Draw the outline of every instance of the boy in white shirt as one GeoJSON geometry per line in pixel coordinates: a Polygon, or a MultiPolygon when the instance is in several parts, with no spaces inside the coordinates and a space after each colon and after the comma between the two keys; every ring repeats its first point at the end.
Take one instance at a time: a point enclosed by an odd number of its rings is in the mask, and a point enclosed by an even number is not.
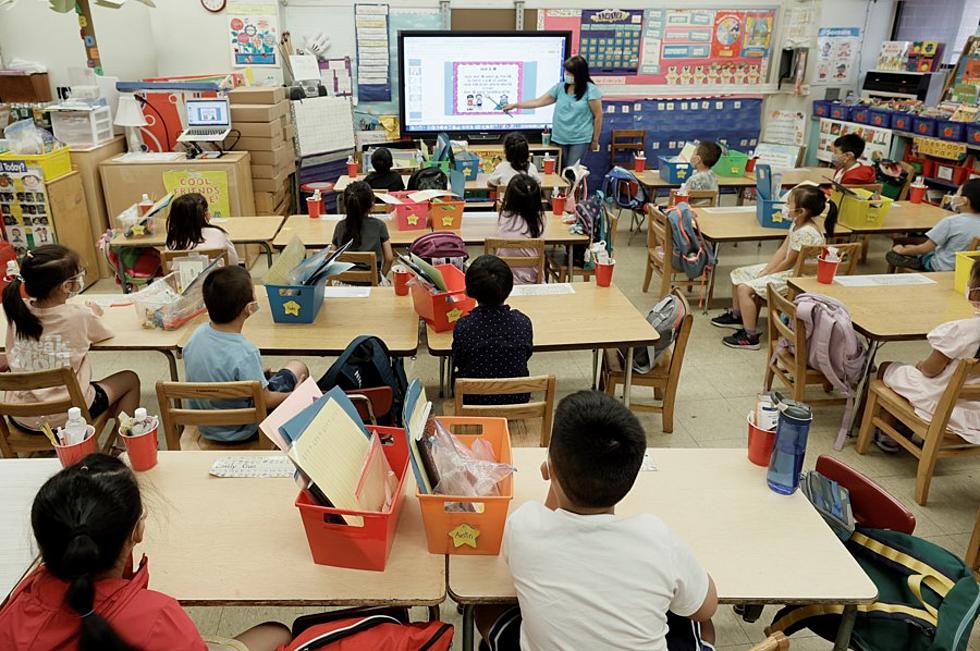
{"type": "Polygon", "coordinates": [[[615,516],[615,506],[632,489],[646,450],[646,434],[634,415],[612,396],[592,391],[581,391],[564,398],[557,407],[548,455],[540,471],[551,484],[545,503],[526,502],[508,517],[502,548],[514,579],[520,608],[495,606],[476,609],[476,622],[489,650],[639,649],[652,650],[712,648],[714,633],[710,620],[718,606],[715,584],[684,543],[652,512],[621,518],[615,516]]]}

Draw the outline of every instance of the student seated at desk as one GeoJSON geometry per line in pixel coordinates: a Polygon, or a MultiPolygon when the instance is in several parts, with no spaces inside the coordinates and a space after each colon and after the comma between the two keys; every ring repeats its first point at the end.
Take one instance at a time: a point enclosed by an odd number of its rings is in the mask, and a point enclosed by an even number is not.
{"type": "Polygon", "coordinates": [[[488,178],[488,187],[495,188],[508,185],[511,179],[518,174],[526,174],[536,179],[540,178],[538,171],[530,160],[529,145],[525,135],[513,131],[504,138],[503,144],[505,159],[498,164],[488,178]]]}
{"type": "Polygon", "coordinates": [[[405,186],[401,175],[392,171],[393,161],[389,148],[381,147],[372,152],[371,159],[373,170],[364,180],[372,189],[385,190],[391,192],[405,190],[405,186]]]}
{"type": "MultiPolygon", "coordinates": [[[[187,382],[224,382],[257,380],[263,385],[266,408],[270,410],[279,405],[297,385],[310,376],[305,364],[295,360],[287,363],[284,368],[274,373],[264,369],[258,349],[241,334],[245,321],[260,308],[254,297],[254,286],[249,272],[240,266],[218,268],[209,274],[203,284],[203,296],[210,320],[196,329],[183,349],[187,382]]],[[[200,426],[201,435],[210,440],[228,442],[242,442],[257,437],[257,423],[238,426],[200,426]]],[[[235,409],[249,406],[247,399],[230,400],[189,400],[192,409],[235,409]]]]}
{"type": "Polygon", "coordinates": [[[476,624],[491,651],[554,649],[706,649],[715,641],[711,618],[719,605],[713,580],[686,545],[652,512],[617,518],[616,507],[634,486],[647,448],[646,435],[636,416],[615,398],[595,391],[579,391],[561,400],[555,412],[552,437],[541,473],[550,484],[545,502],[528,501],[512,512],[507,520],[501,551],[513,575],[519,606],[483,606],[476,610],[476,624]]]}
{"type": "MultiPolygon", "coordinates": [[[[61,245],[43,245],[25,254],[18,276],[11,281],[3,292],[3,307],[8,323],[5,348],[10,372],[42,371],[68,365],[73,369],[93,419],[108,411],[113,418],[122,410],[132,415],[139,405],[140,393],[140,376],[129,370],[118,372],[94,382],[88,353],[92,344],[111,338],[114,334],[101,322],[102,309],[94,303],[80,304],[66,301],[83,290],[85,273],[77,253],[61,245]],[[22,288],[32,300],[25,302],[22,297],[22,288]]],[[[68,389],[64,387],[8,392],[5,399],[13,404],[68,399],[68,389]]],[[[19,417],[15,419],[20,426],[38,433],[43,421],[56,428],[68,420],[65,413],[41,417],[19,417]]]]}
{"type": "MultiPolygon", "coordinates": [[[[528,363],[533,351],[533,331],[530,319],[524,314],[509,307],[505,302],[513,287],[513,272],[498,256],[482,255],[472,262],[466,272],[466,294],[478,301],[478,306],[456,322],[453,333],[452,356],[456,378],[504,378],[525,377],[529,375],[528,363]]],[[[530,395],[525,393],[466,397],[467,404],[511,404],[528,402],[530,395]]]]}
{"type": "Polygon", "coordinates": [[[394,256],[386,223],[370,214],[371,209],[374,204],[375,196],[370,186],[365,181],[354,181],[344,190],[343,199],[346,213],[344,219],[337,224],[332,237],[333,246],[338,247],[353,239],[350,252],[372,252],[376,253],[378,270],[381,277],[386,275],[391,266],[394,256]]]}
{"type": "MultiPolygon", "coordinates": [[[[540,238],[544,230],[541,190],[537,181],[529,175],[517,174],[510,179],[503,198],[503,206],[497,220],[497,237],[509,239],[528,238],[540,238]]],[[[515,284],[533,284],[545,280],[538,278],[536,269],[528,267],[521,267],[513,270],[515,284]]],[[[498,249],[498,254],[508,257],[533,257],[538,253],[535,249],[519,248],[498,249]]]]}
{"type": "MultiPolygon", "coordinates": [[[[798,186],[791,191],[783,210],[783,219],[793,221],[787,236],[769,262],[734,269],[731,273],[733,307],[710,321],[715,327],[736,329],[735,333],[722,339],[727,347],[756,350],[760,347],[760,332],[757,328],[759,310],[769,285],[773,285],[777,292],[785,292],[789,278],[800,251],[805,246],[821,246],[826,241],[813,219],[823,213],[827,202],[825,195],[815,186],[798,186]]],[[[837,212],[832,210],[824,222],[828,235],[833,235],[837,212]]]]}
{"type": "Polygon", "coordinates": [[[980,237],[980,177],[964,183],[957,192],[953,200],[957,213],[944,218],[925,234],[925,241],[912,244],[896,244],[886,255],[886,260],[890,265],[917,270],[941,272],[955,270],[955,260],[957,252],[966,250],[974,239],[980,237]]]}
{"type": "Polygon", "coordinates": [[[168,250],[223,249],[227,252],[228,265],[236,265],[240,262],[235,247],[226,231],[222,227],[210,224],[210,214],[207,202],[204,196],[198,193],[192,193],[176,197],[172,202],[167,222],[167,234],[166,245],[168,250]]]}
{"type": "Polygon", "coordinates": [[[699,191],[717,191],[719,187],[718,179],[712,168],[719,160],[722,154],[722,149],[718,144],[712,141],[699,141],[694,153],[691,158],[691,163],[696,172],[683,184],[688,190],[699,191]]]}
{"type": "MultiPolygon", "coordinates": [[[[134,473],[120,459],[93,453],[44,482],[32,504],[31,523],[43,563],[18,585],[0,613],[0,648],[23,651],[46,651],[52,649],[77,649],[81,651],[173,651],[207,651],[208,647],[188,615],[173,597],[148,589],[149,573],[145,556],[133,567],[133,548],[144,539],[146,511],[134,473]]],[[[290,629],[276,622],[256,626],[232,640],[210,640],[223,648],[253,651],[271,651],[291,641],[290,629]]]]}
{"type": "Polygon", "coordinates": [[[877,176],[874,168],[859,161],[863,155],[865,148],[865,142],[858,134],[847,134],[837,138],[832,145],[833,152],[832,161],[833,166],[836,170],[833,180],[843,185],[860,185],[873,184],[877,182],[877,176]]]}

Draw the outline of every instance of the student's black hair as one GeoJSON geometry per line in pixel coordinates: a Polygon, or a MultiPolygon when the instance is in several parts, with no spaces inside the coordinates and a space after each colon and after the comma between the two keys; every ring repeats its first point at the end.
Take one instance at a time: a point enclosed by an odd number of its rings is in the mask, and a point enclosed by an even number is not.
{"type": "Polygon", "coordinates": [[[466,294],[477,301],[482,306],[494,307],[503,305],[513,288],[513,273],[509,266],[497,256],[486,254],[480,256],[470,264],[465,275],[466,294]]]}
{"type": "Polygon", "coordinates": [[[505,191],[502,206],[502,211],[518,215],[527,223],[529,238],[538,238],[542,236],[544,228],[544,222],[542,212],[542,201],[540,184],[532,177],[523,173],[519,173],[512,177],[505,191]]]}
{"type": "Polygon", "coordinates": [[[516,132],[511,132],[506,135],[503,142],[505,157],[515,171],[523,172],[527,172],[529,168],[529,145],[527,139],[523,134],[516,132]]]}
{"type": "Polygon", "coordinates": [[[65,602],[79,616],[80,636],[78,646],[79,651],[136,651],[113,630],[106,619],[94,609],[96,579],[114,567],[142,517],[143,506],[137,481],[132,471],[119,459],[103,454],[90,454],[77,463],[62,470],[44,483],[34,499],[31,514],[31,523],[45,568],[57,578],[68,583],[65,602]]]}
{"type": "Polygon", "coordinates": [[[719,161],[722,154],[722,149],[720,145],[713,141],[709,141],[699,140],[695,153],[701,158],[703,164],[710,169],[719,161]]]}
{"type": "Polygon", "coordinates": [[[15,278],[4,288],[2,301],[7,320],[14,325],[16,336],[23,339],[39,340],[43,332],[43,326],[38,317],[31,311],[21,295],[22,286],[29,297],[42,300],[48,298],[52,291],[63,283],[82,271],[79,255],[74,251],[62,245],[51,244],[41,246],[25,254],[20,266],[20,278],[15,278]]]}
{"type": "Polygon", "coordinates": [[[237,265],[233,265],[216,269],[205,278],[202,289],[204,301],[211,321],[217,324],[225,324],[234,321],[254,298],[254,288],[251,276],[247,270],[237,265]]]}
{"type": "Polygon", "coordinates": [[[192,249],[203,241],[202,228],[209,226],[224,231],[220,226],[212,225],[207,221],[208,205],[206,198],[198,193],[189,193],[175,198],[171,204],[167,222],[167,230],[166,247],[171,250],[183,250],[192,249]]]}
{"type": "Polygon", "coordinates": [[[960,191],[961,196],[967,199],[971,211],[975,213],[980,213],[980,178],[974,178],[969,180],[961,186],[960,191]]]}
{"type": "Polygon", "coordinates": [[[581,100],[587,90],[588,83],[592,81],[587,60],[583,56],[575,55],[566,60],[564,64],[564,69],[572,74],[575,80],[574,87],[576,100],[581,100]]]}
{"type": "MultiPolygon", "coordinates": [[[[828,203],[827,198],[823,191],[815,186],[804,185],[795,187],[791,192],[797,208],[806,210],[810,219],[815,219],[823,213],[828,203]]],[[[830,201],[830,209],[824,220],[825,231],[827,236],[833,236],[837,220],[837,205],[830,201]]]]}
{"type": "Polygon", "coordinates": [[[565,397],[557,405],[549,449],[550,471],[557,479],[565,495],[576,506],[593,509],[613,507],[631,490],[640,469],[646,449],[646,435],[636,416],[618,400],[604,393],[582,390],[565,397]]]}
{"type": "Polygon", "coordinates": [[[970,276],[969,285],[972,288],[980,288],[980,258],[975,258],[973,263],[971,267],[971,272],[970,276]]]}
{"type": "Polygon", "coordinates": [[[863,138],[856,134],[853,133],[840,136],[834,140],[833,145],[845,153],[852,153],[857,160],[863,155],[865,148],[865,142],[863,138]]]}
{"type": "Polygon", "coordinates": [[[346,216],[342,222],[344,229],[344,238],[353,240],[352,250],[358,250],[361,243],[361,233],[363,222],[368,216],[375,202],[375,196],[371,187],[364,181],[354,181],[345,188],[343,195],[346,216]]]}
{"type": "Polygon", "coordinates": [[[371,156],[371,161],[374,173],[381,174],[385,174],[391,171],[393,165],[393,161],[391,153],[389,149],[384,147],[380,147],[373,152],[371,156]]]}

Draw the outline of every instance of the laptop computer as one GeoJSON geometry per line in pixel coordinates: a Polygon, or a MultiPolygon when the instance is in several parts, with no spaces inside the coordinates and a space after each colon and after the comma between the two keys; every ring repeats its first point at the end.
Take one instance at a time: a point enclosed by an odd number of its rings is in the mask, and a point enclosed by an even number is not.
{"type": "Polygon", "coordinates": [[[230,131],[230,108],[228,99],[190,99],[186,101],[187,119],[187,127],[178,138],[179,142],[223,141],[228,135],[230,131]]]}

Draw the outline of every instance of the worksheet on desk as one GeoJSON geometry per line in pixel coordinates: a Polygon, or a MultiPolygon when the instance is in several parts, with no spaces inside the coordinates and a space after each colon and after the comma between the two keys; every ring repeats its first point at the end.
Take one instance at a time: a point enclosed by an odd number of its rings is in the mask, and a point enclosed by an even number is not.
{"type": "Polygon", "coordinates": [[[533,296],[574,294],[576,290],[568,283],[550,283],[548,284],[539,284],[515,285],[511,292],[511,296],[533,296]]]}
{"type": "Polygon", "coordinates": [[[936,284],[936,281],[921,274],[913,273],[907,274],[883,274],[840,276],[835,277],[834,282],[842,286],[849,287],[867,287],[936,284]]]}
{"type": "Polygon", "coordinates": [[[720,207],[694,207],[700,212],[711,214],[718,214],[739,213],[743,212],[750,213],[755,213],[757,209],[754,205],[752,206],[720,207]]]}

